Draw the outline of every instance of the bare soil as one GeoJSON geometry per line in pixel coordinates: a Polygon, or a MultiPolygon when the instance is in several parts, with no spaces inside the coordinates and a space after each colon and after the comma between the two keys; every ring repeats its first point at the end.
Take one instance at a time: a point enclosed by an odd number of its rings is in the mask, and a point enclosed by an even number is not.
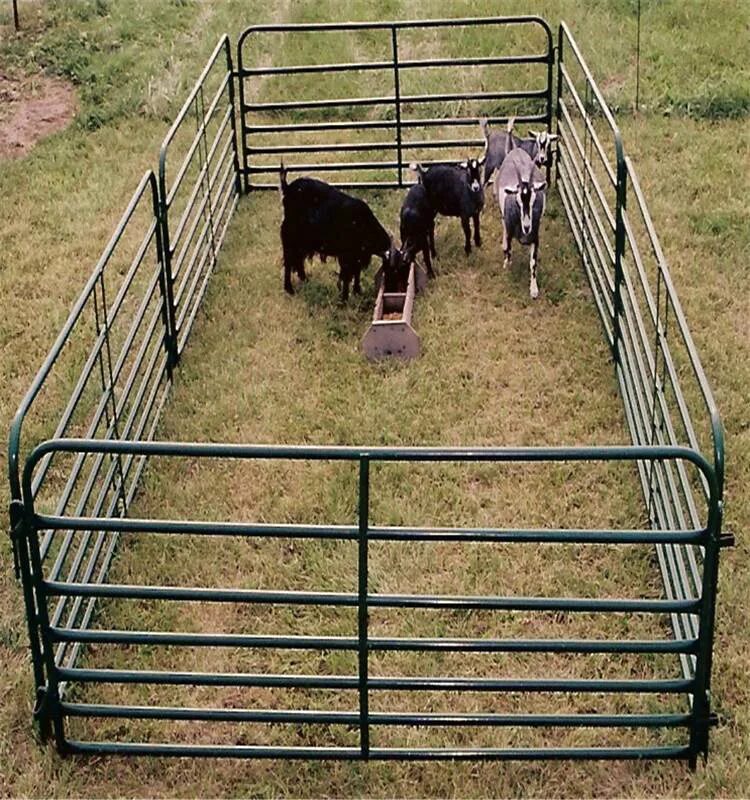
{"type": "Polygon", "coordinates": [[[77,97],[74,87],[63,79],[41,75],[18,77],[0,74],[0,160],[20,158],[26,155],[37,142],[57,131],[64,129],[74,118],[77,108],[77,97]]]}

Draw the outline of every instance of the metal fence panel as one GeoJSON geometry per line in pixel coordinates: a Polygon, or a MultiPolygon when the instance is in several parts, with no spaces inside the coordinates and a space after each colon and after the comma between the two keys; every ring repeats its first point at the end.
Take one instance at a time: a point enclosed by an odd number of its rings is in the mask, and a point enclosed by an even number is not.
{"type": "Polygon", "coordinates": [[[329,759],[688,759],[707,754],[712,646],[723,492],[723,437],[721,422],[668,271],[633,164],[625,155],[617,125],[566,25],[561,25],[556,52],[548,24],[538,17],[254,26],[240,36],[234,72],[228,36],[222,37],[161,146],[158,180],[147,172],[14,420],[10,440],[11,524],[17,565],[24,591],[37,695],[36,715],[62,752],[329,759]],[[408,161],[437,152],[448,158],[484,143],[464,134],[480,114],[500,123],[521,110],[518,119],[558,126],[557,185],[613,357],[633,446],[574,448],[390,448],[269,446],[151,442],[176,367],[205,292],[241,189],[271,188],[250,178],[275,172],[278,158],[302,156],[288,168],[342,175],[341,185],[400,187],[408,161]],[[636,465],[651,526],[643,529],[391,526],[371,518],[372,474],[385,464],[551,464],[562,462],[636,465]],[[655,547],[664,585],[664,596],[516,596],[377,590],[369,562],[377,546],[446,543],[468,545],[655,547]],[[131,518],[129,508],[148,458],[271,462],[341,461],[356,469],[357,516],[343,524],[320,524],[131,518]],[[343,543],[353,548],[352,582],[348,589],[161,585],[111,582],[107,573],[122,536],[213,537],[343,543]],[[671,636],[430,636],[372,632],[371,619],[379,609],[591,615],[644,615],[671,623],[671,636]],[[177,629],[133,630],[108,626],[95,610],[134,602],[189,603],[329,609],[354,614],[346,634],[257,633],[177,629]],[[382,655],[409,652],[441,655],[557,654],[588,659],[614,654],[638,660],[645,677],[557,675],[392,674],[372,668],[382,655]],[[108,653],[118,648],[172,649],[183,654],[227,648],[272,654],[281,651],[349,654],[351,671],[301,673],[265,671],[134,668],[134,661],[79,664],[82,647],[108,653]],[[304,745],[168,742],[171,722],[241,726],[326,726],[340,732],[304,745]],[[196,706],[195,692],[219,689],[335,692],[342,702],[337,709],[196,706]],[[547,708],[533,710],[383,710],[376,703],[384,695],[410,696],[438,692],[448,696],[549,697],[547,708]],[[461,746],[381,745],[382,730],[544,730],[551,744],[483,743],[468,733],[461,746]],[[367,36],[377,43],[375,60],[319,63],[306,55],[305,37],[332,37],[346,55],[346,37],[367,36]],[[424,76],[460,67],[503,77],[479,91],[446,79],[429,84],[424,76]],[[548,711],[555,694],[613,697],[613,705],[583,712],[548,711]],[[107,719],[157,724],[156,740],[107,739],[107,719]],[[571,729],[615,733],[591,746],[554,745],[555,732],[571,729]],[[504,30],[503,45],[489,37],[466,58],[466,42],[443,34],[504,30]],[[280,35],[286,47],[271,66],[262,41],[280,35]],[[140,702],[96,693],[120,688],[147,692],[140,702]],[[79,738],[73,725],[98,723],[101,738],[79,738]],[[21,426],[34,443],[21,474],[21,426]],[[666,677],[651,668],[659,657],[676,668],[666,677]],[[625,712],[624,698],[644,698],[645,706],[625,712]],[[553,68],[557,54],[557,97],[553,111],[553,68]],[[344,78],[334,94],[325,76],[344,78]],[[434,49],[424,33],[441,33],[434,49]]]}
{"type": "Polygon", "coordinates": [[[257,25],[247,29],[239,38],[237,49],[239,95],[241,168],[245,190],[277,188],[275,182],[252,181],[253,177],[277,174],[281,159],[290,172],[315,171],[326,175],[334,185],[355,188],[394,188],[405,186],[409,162],[438,163],[461,160],[485,143],[478,135],[477,117],[486,117],[493,123],[506,123],[512,112],[520,122],[537,122],[552,127],[554,42],[550,28],[541,17],[521,16],[385,22],[257,25]],[[317,39],[327,42],[331,53],[347,52],[347,43],[359,36],[378,41],[378,56],[370,61],[300,63],[300,53],[306,54],[306,43],[317,39]],[[271,39],[276,57],[284,58],[288,50],[295,63],[260,66],[271,39]],[[338,84],[342,75],[350,78],[357,95],[340,96],[338,84]],[[289,161],[288,156],[314,153],[313,161],[289,161]],[[439,52],[430,53],[430,36],[440,35],[439,52]],[[359,133],[381,132],[380,138],[352,139],[359,133]],[[434,74],[439,76],[433,91],[423,91],[434,74]],[[330,160],[343,152],[358,156],[349,160],[330,160]],[[307,93],[304,99],[282,99],[297,93],[307,93]],[[330,75],[338,80],[330,87],[325,82],[330,75]],[[499,52],[515,45],[514,52],[499,52]]]}

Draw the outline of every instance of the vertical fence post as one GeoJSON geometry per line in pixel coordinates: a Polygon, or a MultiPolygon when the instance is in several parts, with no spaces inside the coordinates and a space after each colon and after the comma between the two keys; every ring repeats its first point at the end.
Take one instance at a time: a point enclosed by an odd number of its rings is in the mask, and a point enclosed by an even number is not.
{"type": "Polygon", "coordinates": [[[398,183],[399,187],[403,186],[402,134],[401,123],[400,75],[398,54],[397,27],[393,24],[391,28],[392,40],[392,52],[394,71],[394,90],[396,121],[396,138],[398,169],[398,183]]]}
{"type": "MultiPolygon", "coordinates": [[[[546,127],[548,132],[552,133],[553,111],[553,69],[555,58],[555,49],[551,32],[547,28],[548,45],[547,62],[546,110],[546,127]]],[[[545,170],[547,183],[550,184],[551,174],[551,161],[548,157],[545,170]]]]}
{"type": "Polygon", "coordinates": [[[232,140],[233,164],[235,175],[235,187],[237,194],[242,194],[242,186],[240,175],[236,124],[236,108],[234,86],[236,74],[233,69],[230,44],[228,36],[225,39],[226,55],[228,75],[228,96],[231,113],[230,120],[232,140]]]}
{"type": "Polygon", "coordinates": [[[36,700],[34,715],[39,724],[40,737],[44,742],[50,734],[49,718],[46,713],[46,684],[44,672],[44,662],[39,633],[38,623],[29,557],[29,538],[27,520],[23,500],[13,498],[10,505],[10,514],[11,528],[22,586],[35,686],[36,700]]]}
{"type": "Polygon", "coordinates": [[[25,489],[26,498],[25,515],[24,521],[31,563],[31,577],[37,609],[36,616],[42,644],[42,652],[46,669],[47,685],[37,697],[39,716],[42,729],[47,736],[51,726],[54,730],[56,744],[59,754],[65,754],[65,738],[55,660],[55,652],[51,639],[50,624],[43,578],[41,559],[33,505],[33,500],[25,489]]]}
{"type": "Polygon", "coordinates": [[[623,311],[622,294],[623,272],[623,261],[625,246],[625,235],[624,215],[626,204],[627,169],[624,154],[624,150],[620,133],[616,129],[615,134],[615,142],[617,165],[616,174],[617,178],[616,195],[615,236],[615,259],[613,301],[613,333],[612,354],[616,365],[620,361],[621,318],[623,311]]]}
{"type": "Polygon", "coordinates": [[[243,72],[243,68],[242,49],[245,38],[244,34],[240,38],[237,45],[237,76],[239,92],[240,148],[242,156],[242,178],[243,193],[247,194],[250,190],[249,179],[249,170],[247,144],[247,138],[248,134],[245,110],[245,82],[243,72]]]}
{"type": "Polygon", "coordinates": [[[363,759],[369,759],[369,706],[368,683],[368,562],[369,508],[369,459],[366,455],[361,457],[359,464],[359,499],[358,522],[359,526],[358,547],[358,645],[360,754],[363,759]]]}
{"type": "Polygon", "coordinates": [[[695,671],[695,685],[691,718],[690,749],[690,768],[696,768],[698,754],[703,754],[704,760],[708,754],[709,728],[712,722],[710,699],[710,688],[716,599],[723,510],[722,491],[718,483],[718,479],[715,475],[711,488],[709,516],[704,546],[705,546],[698,639],[698,648],[695,671]]]}
{"type": "Polygon", "coordinates": [[[174,367],[173,352],[176,348],[176,338],[173,334],[171,319],[173,315],[170,309],[171,304],[166,265],[166,254],[164,244],[159,196],[155,176],[151,171],[150,180],[155,227],[156,246],[159,269],[159,287],[162,300],[162,322],[164,330],[164,345],[166,353],[166,367],[168,380],[172,381],[174,367]]]}
{"type": "Polygon", "coordinates": [[[164,275],[164,282],[166,311],[168,320],[166,333],[168,345],[168,373],[171,379],[172,374],[179,361],[178,342],[178,333],[176,321],[176,311],[174,297],[174,277],[172,269],[172,250],[170,240],[168,216],[169,210],[169,200],[166,182],[166,148],[162,145],[159,161],[158,194],[157,200],[158,212],[157,216],[159,225],[161,229],[161,240],[164,275]]]}
{"type": "Polygon", "coordinates": [[[556,54],[557,62],[556,108],[555,110],[556,122],[556,128],[555,132],[558,137],[555,149],[555,182],[559,182],[559,168],[561,148],[561,133],[560,129],[561,117],[561,109],[563,78],[562,72],[563,60],[563,48],[564,34],[562,25],[560,25],[558,31],[558,42],[556,54]]]}

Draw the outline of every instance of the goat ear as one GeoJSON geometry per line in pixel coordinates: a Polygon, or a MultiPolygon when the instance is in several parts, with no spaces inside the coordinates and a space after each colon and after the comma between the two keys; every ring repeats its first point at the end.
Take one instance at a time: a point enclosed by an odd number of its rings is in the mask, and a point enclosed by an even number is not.
{"type": "Polygon", "coordinates": [[[540,181],[542,182],[537,182],[533,184],[533,187],[534,191],[541,191],[545,189],[546,189],[547,183],[546,181],[540,181]]]}
{"type": "Polygon", "coordinates": [[[481,166],[485,163],[486,159],[486,151],[478,160],[477,158],[477,163],[480,167],[481,166]]]}
{"type": "Polygon", "coordinates": [[[548,137],[549,141],[554,141],[558,139],[558,134],[550,133],[549,132],[548,137]]]}
{"type": "Polygon", "coordinates": [[[529,133],[528,131],[529,136],[536,138],[539,136],[539,132],[533,130],[529,130],[529,133]]]}
{"type": "Polygon", "coordinates": [[[409,164],[409,168],[413,171],[418,174],[420,174],[424,171],[422,165],[416,162],[412,162],[409,164]]]}
{"type": "Polygon", "coordinates": [[[462,168],[467,169],[468,167],[468,161],[462,161],[461,160],[460,165],[462,168]]]}

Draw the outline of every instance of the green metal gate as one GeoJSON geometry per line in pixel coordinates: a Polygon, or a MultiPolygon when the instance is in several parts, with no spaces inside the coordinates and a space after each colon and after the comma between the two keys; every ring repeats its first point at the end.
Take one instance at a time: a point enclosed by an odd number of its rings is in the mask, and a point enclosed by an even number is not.
{"type": "Polygon", "coordinates": [[[24,593],[37,695],[36,715],[45,736],[53,732],[59,752],[201,756],[363,759],[572,759],[667,758],[695,761],[708,752],[711,663],[719,551],[722,545],[723,435],[719,416],[675,292],[632,163],[625,155],[617,125],[564,23],[555,50],[548,24],[536,17],[334,25],[254,26],[240,36],[235,72],[228,38],[223,36],[161,147],[158,175],[146,173],[92,276],[16,415],[10,434],[11,530],[24,593]],[[473,115],[419,115],[414,109],[433,102],[485,103],[482,115],[501,123],[520,105],[520,119],[558,125],[557,186],[611,349],[633,445],[616,447],[516,448],[398,448],[277,446],[152,442],[172,381],[241,191],[271,186],[250,179],[277,169],[268,159],[307,153],[312,163],[291,164],[293,169],[341,173],[343,185],[390,188],[405,185],[404,168],[413,154],[438,149],[450,157],[480,142],[452,132],[477,123],[473,115]],[[390,463],[604,463],[636,465],[650,525],[641,529],[598,529],[397,527],[379,524],[371,515],[372,471],[390,463]],[[663,597],[630,598],[486,596],[378,592],[371,584],[368,554],[383,542],[446,542],[537,546],[654,546],[664,587],[663,597]],[[349,524],[323,525],[132,518],[130,510],[148,459],[350,462],[358,477],[357,510],[349,524]],[[113,583],[107,577],[121,537],[164,536],[349,542],[356,550],[356,591],[242,589],[113,583]],[[369,615],[382,608],[607,615],[643,614],[665,620],[663,638],[434,638],[372,635],[369,615]],[[105,626],[108,607],[136,601],[204,603],[352,609],[357,619],[348,635],[324,636],[113,629],[105,626]],[[674,675],[637,678],[386,675],[373,673],[371,659],[381,652],[426,653],[548,653],[633,656],[647,673],[654,658],[672,659],[674,675]],[[225,647],[269,653],[290,650],[351,653],[357,667],[348,673],[238,672],[140,669],[129,663],[103,669],[79,663],[86,648],[174,648],[183,653],[225,647]],[[378,62],[257,66],[250,51],[267,34],[290,37],[352,34],[382,37],[384,57],[378,62]],[[326,726],[345,731],[348,743],[287,746],[240,743],[193,744],[169,740],[168,722],[326,726]],[[514,30],[526,26],[541,35],[542,52],[405,59],[399,48],[408,32],[514,30]],[[404,72],[459,67],[539,70],[541,82],[526,90],[501,86],[481,96],[453,90],[415,96],[402,91],[404,72]],[[255,96],[258,80],[331,73],[385,75],[393,90],[379,96],[261,101],[255,96]],[[549,698],[549,707],[541,712],[371,711],[371,701],[386,691],[402,696],[430,692],[549,698]],[[380,729],[415,728],[545,729],[545,746],[381,746],[372,740],[380,729]],[[191,694],[203,687],[339,691],[344,709],[195,707],[191,694]],[[70,726],[81,720],[151,720],[157,727],[154,740],[134,741],[130,734],[77,739],[70,726]],[[553,738],[561,729],[631,731],[631,741],[597,746],[556,746],[553,738]],[[557,714],[552,703],[559,694],[615,698],[609,709],[557,714]],[[92,691],[143,686],[147,703],[92,699],[92,691]],[[387,140],[327,142],[329,132],[385,131],[387,140]],[[330,162],[331,153],[394,153],[390,161],[330,162]],[[330,118],[336,108],[371,108],[368,119],[330,118]],[[646,710],[626,714],[616,703],[635,696],[647,698],[646,710]],[[151,699],[164,686],[175,692],[171,705],[151,699]],[[313,143],[294,141],[298,133],[323,135],[313,143]],[[552,76],[557,65],[556,110],[552,76]],[[301,120],[299,113],[330,116],[301,120]],[[21,449],[22,429],[31,443],[21,449]]]}

